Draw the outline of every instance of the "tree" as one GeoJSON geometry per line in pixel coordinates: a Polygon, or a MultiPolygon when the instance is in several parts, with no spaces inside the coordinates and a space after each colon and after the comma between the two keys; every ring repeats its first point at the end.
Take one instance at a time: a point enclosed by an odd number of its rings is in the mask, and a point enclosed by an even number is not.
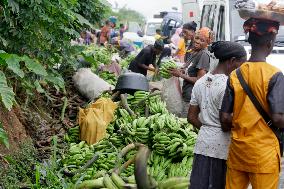
{"type": "Polygon", "coordinates": [[[113,13],[113,15],[117,17],[119,22],[122,23],[132,22],[136,22],[140,24],[144,24],[146,20],[144,16],[140,13],[134,10],[126,8],[127,7],[124,7],[120,9],[119,10],[117,13],[113,13]]]}

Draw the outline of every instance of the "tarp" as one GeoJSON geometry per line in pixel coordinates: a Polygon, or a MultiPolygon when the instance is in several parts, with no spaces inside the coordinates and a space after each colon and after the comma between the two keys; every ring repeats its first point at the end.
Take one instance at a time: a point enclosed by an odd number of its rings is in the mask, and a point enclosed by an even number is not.
{"type": "Polygon", "coordinates": [[[111,99],[105,98],[100,98],[94,103],[89,107],[85,109],[80,108],[79,113],[79,118],[78,116],[79,121],[80,131],[80,140],[85,141],[90,145],[98,142],[106,136],[106,129],[109,124],[114,118],[114,112],[117,107],[117,106],[111,99]]]}

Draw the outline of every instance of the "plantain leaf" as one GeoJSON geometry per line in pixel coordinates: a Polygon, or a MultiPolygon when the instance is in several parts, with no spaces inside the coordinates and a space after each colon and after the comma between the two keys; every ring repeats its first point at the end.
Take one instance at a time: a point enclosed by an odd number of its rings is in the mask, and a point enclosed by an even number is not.
{"type": "Polygon", "coordinates": [[[4,144],[5,146],[5,147],[9,148],[9,140],[8,136],[3,127],[2,123],[0,121],[0,143],[4,144]]]}
{"type": "Polygon", "coordinates": [[[45,77],[45,79],[46,81],[51,83],[54,84],[57,89],[58,89],[58,87],[62,89],[66,88],[65,87],[64,80],[61,76],[57,76],[53,74],[49,74],[49,75],[45,77]]]}
{"type": "Polygon", "coordinates": [[[37,91],[40,93],[44,93],[45,92],[43,88],[41,86],[38,80],[37,79],[34,83],[35,86],[37,91]]]}
{"type": "Polygon", "coordinates": [[[27,67],[29,71],[31,71],[36,74],[39,75],[46,76],[48,75],[44,67],[38,62],[32,59],[25,55],[26,56],[24,56],[20,59],[25,62],[25,66],[27,67]]]}
{"type": "Polygon", "coordinates": [[[17,55],[13,54],[1,53],[0,56],[0,58],[6,62],[8,69],[9,69],[19,76],[21,78],[25,77],[24,76],[24,73],[22,69],[21,71],[20,64],[21,58],[17,55]]]}
{"type": "Polygon", "coordinates": [[[14,102],[15,102],[15,95],[12,88],[10,88],[7,84],[6,78],[3,72],[1,70],[0,72],[0,93],[1,99],[5,107],[9,110],[11,110],[12,107],[14,102]]]}

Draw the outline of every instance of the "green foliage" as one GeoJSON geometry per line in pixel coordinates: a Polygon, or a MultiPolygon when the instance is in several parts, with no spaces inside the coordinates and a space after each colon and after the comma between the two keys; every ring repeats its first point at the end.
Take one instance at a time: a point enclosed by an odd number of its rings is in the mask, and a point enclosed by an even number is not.
{"type": "Polygon", "coordinates": [[[35,149],[31,140],[28,140],[20,144],[20,149],[15,151],[10,155],[4,156],[3,158],[8,164],[1,161],[0,162],[0,186],[4,188],[8,188],[10,189],[14,188],[18,188],[21,186],[29,185],[31,182],[31,178],[35,177],[31,174],[34,172],[34,166],[37,159],[36,149],[35,149]]]}
{"type": "Polygon", "coordinates": [[[130,21],[135,22],[142,24],[144,24],[146,20],[144,16],[140,13],[134,10],[130,9],[123,7],[125,8],[118,9],[120,10],[116,13],[112,13],[113,15],[117,17],[119,22],[121,23],[132,22],[130,21]]]}
{"type": "Polygon", "coordinates": [[[6,78],[4,73],[0,70],[0,93],[1,99],[5,107],[9,110],[11,109],[15,100],[15,95],[12,88],[7,85],[7,83],[6,78]]]}
{"type": "Polygon", "coordinates": [[[1,143],[5,145],[5,147],[9,148],[9,140],[8,136],[5,131],[1,122],[0,123],[0,145],[1,143]]]}
{"type": "Polygon", "coordinates": [[[78,13],[88,20],[93,24],[97,24],[104,19],[106,14],[110,13],[111,11],[110,7],[109,7],[101,0],[86,0],[80,2],[80,6],[78,9],[78,13]]]}

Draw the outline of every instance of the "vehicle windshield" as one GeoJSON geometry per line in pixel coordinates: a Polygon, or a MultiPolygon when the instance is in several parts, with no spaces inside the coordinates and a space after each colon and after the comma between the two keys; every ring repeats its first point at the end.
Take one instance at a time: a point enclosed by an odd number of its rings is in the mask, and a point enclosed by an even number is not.
{"type": "MultiPolygon", "coordinates": [[[[234,5],[234,1],[231,0],[230,2],[231,18],[230,16],[231,24],[231,40],[234,41],[241,41],[245,39],[243,38],[241,37],[244,36],[245,36],[243,28],[243,24],[245,20],[241,18],[240,17],[238,12],[235,8],[234,5]]],[[[280,43],[284,43],[284,26],[281,26],[276,37],[276,42],[280,43]]]]}
{"type": "Polygon", "coordinates": [[[146,31],[146,35],[149,36],[154,36],[156,33],[156,29],[160,29],[161,27],[161,23],[148,23],[147,26],[146,31]]]}

